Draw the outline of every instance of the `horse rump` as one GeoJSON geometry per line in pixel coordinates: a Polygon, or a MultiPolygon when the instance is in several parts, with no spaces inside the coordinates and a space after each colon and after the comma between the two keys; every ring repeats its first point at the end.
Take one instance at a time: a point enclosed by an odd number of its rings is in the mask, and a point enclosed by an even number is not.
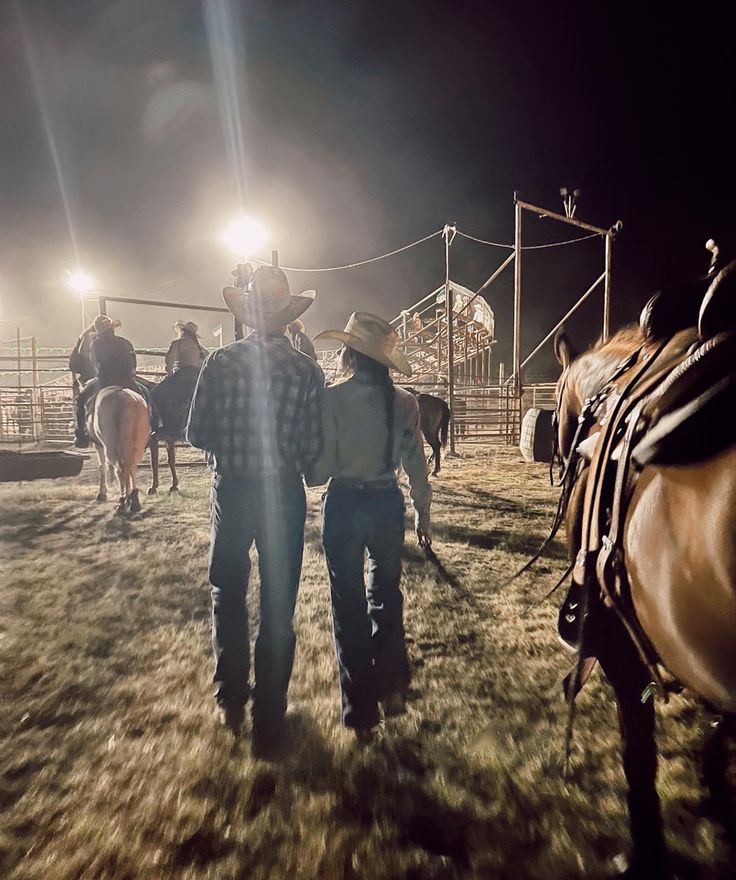
{"type": "Polygon", "coordinates": [[[96,397],[91,425],[91,434],[97,447],[100,460],[100,500],[106,500],[105,470],[113,471],[118,480],[121,494],[120,508],[128,504],[132,510],[138,509],[138,495],[135,485],[136,469],[144,454],[150,434],[150,424],[147,404],[141,395],[129,389],[115,386],[100,390],[96,397]]]}
{"type": "Polygon", "coordinates": [[[441,464],[440,449],[446,447],[448,438],[450,418],[450,410],[448,404],[441,398],[424,393],[418,393],[417,397],[420,419],[420,425],[423,436],[433,451],[428,463],[434,462],[433,475],[438,475],[441,464]]]}

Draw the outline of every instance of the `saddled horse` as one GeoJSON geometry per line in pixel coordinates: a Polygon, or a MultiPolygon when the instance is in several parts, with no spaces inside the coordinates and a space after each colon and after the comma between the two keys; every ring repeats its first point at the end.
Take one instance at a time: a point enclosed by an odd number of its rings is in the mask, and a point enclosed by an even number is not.
{"type": "Polygon", "coordinates": [[[107,482],[117,478],[120,492],[116,513],[122,514],[127,510],[137,513],[140,509],[139,491],[136,487],[136,472],[149,441],[150,433],[150,423],[147,404],[141,395],[129,389],[116,386],[111,386],[102,389],[96,394],[92,411],[87,420],[88,432],[97,450],[100,470],[100,485],[97,501],[107,501],[107,482]]]}
{"type": "Polygon", "coordinates": [[[705,768],[713,802],[718,804],[725,822],[732,822],[721,760],[726,753],[721,735],[736,716],[736,432],[716,417],[731,410],[736,400],[736,312],[722,304],[736,283],[736,263],[732,263],[718,275],[701,307],[699,326],[664,339],[649,336],[638,326],[629,327],[578,357],[564,333],[555,339],[555,349],[563,369],[557,388],[557,444],[565,466],[568,503],[566,525],[573,568],[573,587],[561,611],[560,624],[573,624],[580,659],[568,689],[571,700],[597,658],[615,692],[619,713],[634,860],[627,876],[657,878],[670,876],[656,782],[656,753],[652,692],[678,683],[693,692],[719,718],[705,768]]]}
{"type": "Polygon", "coordinates": [[[434,463],[433,476],[437,476],[441,468],[441,449],[446,448],[451,414],[449,405],[442,399],[433,395],[418,392],[412,387],[405,388],[416,396],[419,409],[421,431],[432,452],[427,461],[428,465],[434,463]]]}
{"type": "MultiPolygon", "coordinates": [[[[159,442],[165,443],[167,452],[167,463],[171,474],[172,482],[168,492],[178,492],[179,486],[178,476],[176,468],[176,443],[181,440],[181,431],[174,429],[167,429],[165,425],[151,433],[148,446],[151,458],[151,468],[152,474],[151,483],[147,491],[149,495],[156,494],[159,487],[159,442]]],[[[155,401],[156,391],[160,383],[156,383],[137,375],[136,380],[147,388],[155,401]]],[[[189,405],[188,403],[179,405],[176,401],[178,422],[185,423],[189,405]]]]}

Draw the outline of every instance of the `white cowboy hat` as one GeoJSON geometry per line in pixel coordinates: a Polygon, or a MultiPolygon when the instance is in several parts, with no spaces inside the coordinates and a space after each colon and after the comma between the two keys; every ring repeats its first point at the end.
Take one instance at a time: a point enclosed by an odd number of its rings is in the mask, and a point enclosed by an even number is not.
{"type": "Polygon", "coordinates": [[[314,301],[317,293],[313,290],[307,290],[298,295],[291,295],[287,277],[281,268],[269,266],[261,266],[254,274],[252,282],[252,292],[245,292],[235,287],[224,287],[223,298],[227,307],[241,323],[256,329],[287,324],[300,316],[314,301]]]}
{"type": "Polygon", "coordinates": [[[174,332],[180,333],[186,330],[194,334],[195,336],[199,336],[198,331],[198,326],[194,322],[188,321],[183,321],[179,320],[174,323],[173,328],[174,332]]]}
{"type": "Polygon", "coordinates": [[[314,337],[315,341],[322,339],[334,339],[382,364],[411,377],[412,369],[407,357],[397,347],[400,340],[398,334],[390,324],[377,316],[362,312],[354,312],[350,317],[344,330],[323,330],[314,337]]]}

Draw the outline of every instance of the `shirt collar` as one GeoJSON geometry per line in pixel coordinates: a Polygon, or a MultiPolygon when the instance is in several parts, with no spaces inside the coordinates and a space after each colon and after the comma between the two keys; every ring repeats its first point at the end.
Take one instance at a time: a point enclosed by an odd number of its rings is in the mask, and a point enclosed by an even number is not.
{"type": "Polygon", "coordinates": [[[291,344],[285,335],[267,334],[261,331],[256,330],[246,339],[264,343],[281,343],[291,345],[291,344]]]}

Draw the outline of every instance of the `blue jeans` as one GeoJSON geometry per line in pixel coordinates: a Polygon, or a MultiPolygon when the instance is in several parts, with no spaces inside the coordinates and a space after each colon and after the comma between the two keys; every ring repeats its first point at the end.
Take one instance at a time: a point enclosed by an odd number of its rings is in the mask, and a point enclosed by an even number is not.
{"type": "Polygon", "coordinates": [[[404,636],[403,617],[403,597],[399,587],[402,567],[401,560],[405,529],[403,495],[398,487],[371,489],[331,485],[323,499],[323,542],[330,581],[334,643],[339,672],[343,723],[349,727],[371,727],[379,721],[378,702],[397,692],[404,693],[410,684],[410,671],[404,636]],[[369,563],[368,585],[364,580],[364,559],[367,550],[369,563]]]}
{"type": "Polygon", "coordinates": [[[255,684],[252,707],[254,723],[262,728],[279,728],[286,710],[287,694],[294,658],[295,638],[292,623],[301,572],[306,512],[305,492],[300,475],[290,474],[280,477],[249,478],[215,475],[211,496],[211,543],[209,578],[211,584],[216,695],[218,704],[232,708],[244,707],[249,695],[250,646],[246,597],[251,564],[249,553],[252,543],[257,545],[260,578],[260,622],[255,651],[255,684]]]}

